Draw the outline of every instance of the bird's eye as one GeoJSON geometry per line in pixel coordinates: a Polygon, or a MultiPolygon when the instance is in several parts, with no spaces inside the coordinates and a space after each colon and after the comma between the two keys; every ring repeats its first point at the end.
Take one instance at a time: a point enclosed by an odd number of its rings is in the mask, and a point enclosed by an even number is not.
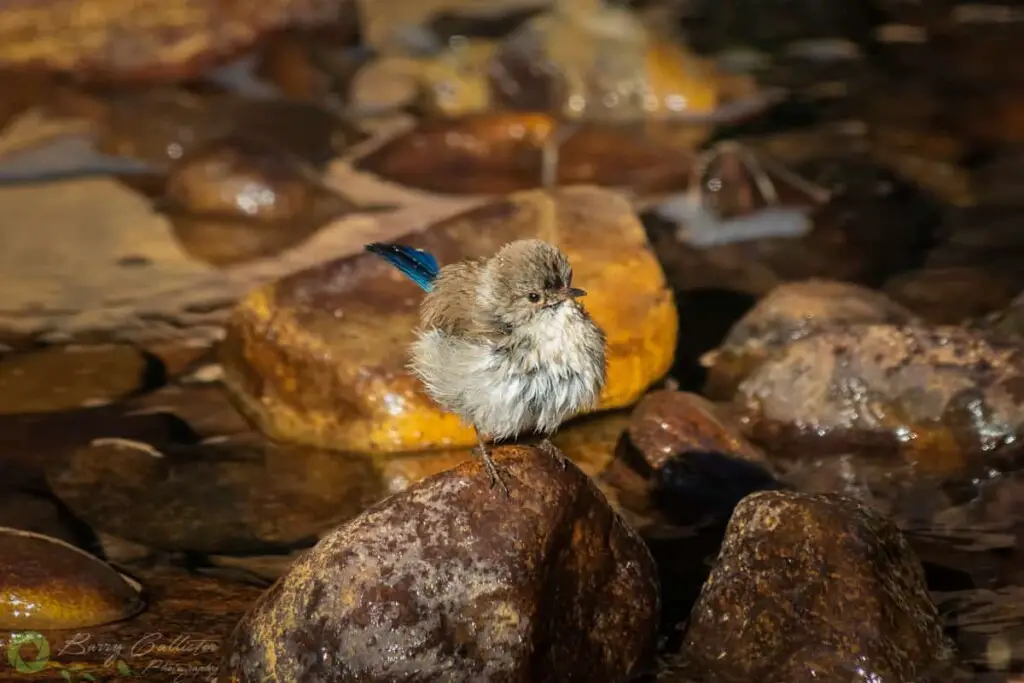
{"type": "Polygon", "coordinates": [[[541,297],[540,296],[537,292],[532,292],[528,294],[528,298],[530,302],[535,303],[539,302],[541,297]]]}

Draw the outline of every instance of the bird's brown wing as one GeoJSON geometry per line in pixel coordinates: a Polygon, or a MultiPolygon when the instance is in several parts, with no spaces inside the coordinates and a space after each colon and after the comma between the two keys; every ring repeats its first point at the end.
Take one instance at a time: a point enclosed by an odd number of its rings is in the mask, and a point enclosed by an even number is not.
{"type": "Polygon", "coordinates": [[[470,336],[482,333],[474,313],[481,270],[481,264],[474,261],[467,261],[446,266],[442,268],[433,283],[432,291],[427,294],[420,311],[420,324],[423,329],[438,329],[448,334],[458,336],[470,336]]]}

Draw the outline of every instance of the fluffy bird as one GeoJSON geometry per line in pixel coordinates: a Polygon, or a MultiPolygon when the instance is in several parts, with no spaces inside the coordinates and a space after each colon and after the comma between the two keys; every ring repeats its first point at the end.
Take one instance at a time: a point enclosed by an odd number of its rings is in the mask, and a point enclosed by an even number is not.
{"type": "Polygon", "coordinates": [[[399,244],[373,243],[365,248],[387,261],[427,292],[420,309],[420,324],[411,351],[410,368],[436,403],[476,429],[479,451],[493,484],[508,492],[486,444],[531,432],[543,434],[542,448],[565,464],[564,457],[547,439],[564,420],[596,404],[606,379],[605,336],[577,300],[587,292],[572,286],[573,269],[561,250],[541,240],[519,240],[505,245],[490,258],[466,260],[441,267],[430,253],[399,244]]]}

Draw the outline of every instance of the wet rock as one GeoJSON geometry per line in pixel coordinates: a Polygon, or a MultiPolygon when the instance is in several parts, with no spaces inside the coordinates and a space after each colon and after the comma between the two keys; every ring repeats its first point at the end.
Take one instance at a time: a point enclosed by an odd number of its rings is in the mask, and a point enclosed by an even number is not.
{"type": "MultiPolygon", "coordinates": [[[[608,413],[588,416],[568,422],[551,438],[552,442],[588,476],[596,476],[613,458],[617,444],[629,420],[629,411],[617,411],[608,413]]],[[[396,493],[429,476],[454,467],[467,460],[475,458],[471,448],[431,451],[412,454],[396,453],[378,462],[378,469],[382,482],[382,488],[388,493],[396,493]]]]}
{"type": "Polygon", "coordinates": [[[0,360],[0,414],[44,412],[58,411],[105,404],[127,396],[146,385],[152,366],[144,355],[133,347],[120,345],[55,347],[8,355],[0,360]]]}
{"type": "Polygon", "coordinates": [[[271,444],[259,436],[243,434],[205,441],[192,445],[180,443],[150,444],[121,439],[99,439],[73,453],[66,462],[52,467],[46,475],[53,491],[69,508],[95,528],[121,538],[156,548],[213,553],[269,553],[313,545],[320,534],[353,516],[380,497],[378,480],[370,459],[297,446],[271,444]]]}
{"type": "Polygon", "coordinates": [[[751,491],[778,487],[763,453],[744,438],[739,426],[722,408],[697,395],[679,391],[663,390],[647,395],[634,410],[628,430],[630,443],[638,449],[651,476],[653,502],[675,523],[684,524],[720,522],[727,520],[735,504],[751,491]]]}
{"type": "MultiPolygon", "coordinates": [[[[25,665],[43,669],[27,678],[48,681],[65,681],[57,669],[64,668],[71,672],[74,680],[88,680],[83,675],[87,673],[99,681],[140,679],[152,683],[172,683],[184,680],[212,680],[215,676],[223,641],[246,608],[259,596],[261,589],[240,583],[204,577],[178,570],[139,570],[139,578],[145,587],[147,596],[147,609],[130,619],[82,630],[47,631],[44,638],[49,647],[48,668],[39,666],[48,663],[39,657],[39,641],[24,641],[18,650],[25,665]]],[[[12,634],[0,632],[0,646],[6,654],[12,644],[12,634]]]]}
{"type": "MultiPolygon", "coordinates": [[[[250,293],[232,313],[221,349],[226,383],[244,412],[272,438],[356,452],[413,451],[476,445],[473,429],[436,407],[406,368],[408,350],[417,322],[421,290],[371,253],[347,259],[329,262],[250,293]]],[[[586,307],[608,336],[608,380],[598,410],[628,406],[670,368],[679,321],[661,269],[649,248],[642,228],[626,201],[610,192],[588,187],[560,189],[551,194],[526,192],[468,211],[405,239],[405,243],[431,251],[442,265],[466,258],[490,256],[507,241],[536,235],[556,242],[567,254],[575,269],[575,281],[588,291],[586,307]]]]}
{"type": "MultiPolygon", "coordinates": [[[[163,432],[154,432],[149,435],[155,442],[168,439],[195,441],[203,438],[242,434],[253,431],[251,425],[239,414],[222,386],[215,385],[169,385],[125,403],[118,412],[128,419],[137,418],[145,420],[147,415],[156,421],[163,420],[167,426],[163,432]]],[[[127,434],[113,433],[109,436],[131,436],[127,434]]]]}
{"type": "Polygon", "coordinates": [[[730,522],[719,558],[692,614],[684,652],[688,665],[703,673],[702,680],[803,680],[848,681],[862,676],[880,680],[909,681],[949,675],[954,652],[943,634],[939,615],[927,592],[922,567],[896,526],[854,501],[843,497],[780,492],[754,493],[739,504],[730,522]]]}
{"type": "Polygon", "coordinates": [[[1011,301],[1022,283],[1020,275],[992,269],[984,265],[972,266],[931,267],[903,274],[890,279],[883,288],[887,294],[928,321],[937,324],[958,324],[1004,307],[1011,301]]]}
{"type": "Polygon", "coordinates": [[[1021,292],[1010,304],[1008,307],[994,315],[990,326],[997,332],[1014,335],[1019,337],[1024,338],[1024,292],[1021,292]]]}
{"type": "MultiPolygon", "coordinates": [[[[391,139],[356,162],[358,168],[398,183],[433,192],[452,194],[499,194],[536,188],[542,183],[544,145],[559,137],[559,121],[550,114],[497,112],[424,121],[412,129],[391,139]]],[[[635,131],[595,123],[580,126],[558,144],[558,160],[555,179],[558,185],[593,184],[610,187],[627,187],[640,195],[671,190],[687,182],[692,160],[689,148],[669,145],[637,135],[635,131]]]]}
{"type": "Polygon", "coordinates": [[[1024,432],[1024,346],[957,327],[904,326],[873,324],[823,332],[787,345],[776,358],[766,361],[741,384],[735,401],[750,421],[750,431],[760,443],[770,444],[781,453],[838,453],[854,448],[901,454],[923,472],[953,472],[981,457],[986,466],[996,466],[999,452],[1019,440],[1024,432]]]}
{"type": "Polygon", "coordinates": [[[576,467],[561,468],[553,458],[536,449],[504,447],[494,452],[509,485],[510,498],[496,493],[479,461],[467,463],[393,496],[332,533],[301,558],[242,619],[232,638],[221,674],[243,681],[275,680],[388,681],[413,675],[454,681],[555,680],[620,681],[643,665],[652,648],[658,610],[658,589],[653,562],[645,546],[576,467]]]}
{"type": "Polygon", "coordinates": [[[270,256],[302,243],[328,222],[359,211],[360,207],[325,184],[314,170],[276,143],[238,136],[227,136],[194,148],[171,165],[162,195],[157,202],[159,209],[170,218],[175,235],[184,250],[194,258],[221,267],[270,256]]]}
{"type": "Polygon", "coordinates": [[[160,169],[194,150],[226,136],[239,136],[273,143],[317,169],[364,136],[336,115],[318,104],[284,99],[254,99],[231,94],[204,95],[179,89],[154,88],[142,91],[128,92],[100,100],[98,113],[94,114],[97,125],[97,149],[103,153],[150,162],[160,169]]]}
{"type": "Polygon", "coordinates": [[[631,443],[639,450],[648,466],[653,470],[658,470],[673,457],[693,451],[713,451],[730,454],[753,462],[764,462],[764,454],[744,438],[738,425],[718,406],[695,394],[669,390],[660,390],[647,395],[635,408],[630,421],[628,431],[631,443]]]}
{"type": "Polygon", "coordinates": [[[877,292],[856,284],[827,280],[814,279],[782,285],[772,290],[732,328],[718,349],[701,360],[710,367],[705,393],[713,398],[730,399],[740,382],[768,357],[793,342],[824,330],[864,323],[909,323],[916,319],[912,312],[877,292]]]}
{"type": "Polygon", "coordinates": [[[133,616],[143,607],[138,584],[125,578],[97,558],[63,541],[37,533],[0,527],[0,571],[5,578],[0,594],[0,629],[71,629],[103,624],[133,616]]]}
{"type": "Polygon", "coordinates": [[[81,547],[90,540],[66,513],[49,497],[23,491],[0,491],[0,527],[18,529],[48,536],[81,547]]]}

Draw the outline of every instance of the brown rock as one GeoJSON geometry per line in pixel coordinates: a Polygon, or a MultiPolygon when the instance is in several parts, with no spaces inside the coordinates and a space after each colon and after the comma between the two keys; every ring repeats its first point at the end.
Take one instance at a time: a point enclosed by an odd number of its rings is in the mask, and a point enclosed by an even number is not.
{"type": "MultiPolygon", "coordinates": [[[[606,467],[614,456],[616,448],[629,420],[629,411],[616,411],[608,413],[589,416],[571,421],[563,426],[552,438],[552,442],[586,474],[593,477],[606,467]]],[[[429,476],[454,467],[465,461],[476,457],[471,449],[464,448],[414,453],[397,453],[377,462],[383,488],[388,494],[396,493],[429,476]]]]}
{"type": "Polygon", "coordinates": [[[74,72],[76,76],[118,80],[181,79],[197,74],[215,62],[242,51],[264,35],[289,25],[325,24],[336,20],[339,14],[352,11],[349,0],[280,0],[262,5],[258,12],[249,7],[212,5],[206,2],[189,0],[172,4],[134,0],[90,0],[86,2],[14,0],[6,4],[0,26],[0,65],[74,72]]]}
{"type": "Polygon", "coordinates": [[[334,190],[327,187],[315,171],[278,144],[254,138],[228,136],[194,148],[171,165],[158,206],[170,219],[176,238],[189,255],[212,265],[222,267],[271,256],[302,243],[328,222],[359,211],[359,206],[334,190]]]}
{"type": "Polygon", "coordinates": [[[479,461],[468,462],[395,495],[333,532],[307,553],[250,609],[233,635],[221,674],[242,681],[274,680],[391,681],[412,675],[447,681],[565,680],[622,681],[643,664],[653,645],[658,609],[658,588],[653,561],[640,539],[608,506],[604,498],[575,466],[560,467],[555,459],[537,449],[503,447],[494,452],[509,485],[509,498],[493,488],[479,461]]]}
{"type": "Polygon", "coordinates": [[[59,669],[66,668],[75,680],[86,680],[82,674],[89,673],[96,680],[144,680],[148,683],[173,683],[185,680],[211,680],[215,676],[223,641],[246,608],[259,596],[260,589],[239,583],[207,578],[183,571],[162,569],[139,571],[139,577],[147,593],[147,609],[130,619],[82,630],[47,631],[44,636],[30,632],[0,633],[0,646],[6,654],[18,635],[29,635],[17,649],[25,665],[37,671],[31,674],[14,674],[15,678],[58,683],[66,680],[59,669]],[[40,658],[40,644],[44,642],[50,651],[46,659],[40,658]]]}
{"type": "Polygon", "coordinates": [[[0,526],[40,534],[66,542],[72,545],[80,545],[90,539],[84,539],[78,529],[73,527],[67,515],[63,514],[56,503],[50,498],[21,491],[0,491],[0,526]]]}
{"type": "Polygon", "coordinates": [[[0,596],[0,629],[38,630],[43,629],[72,629],[108,623],[132,616],[143,608],[139,584],[125,578],[97,558],[63,541],[32,532],[0,527],[0,573],[4,578],[0,596]]]}
{"type": "Polygon", "coordinates": [[[889,280],[883,290],[896,301],[906,306],[929,322],[937,324],[958,324],[1005,307],[1013,298],[1022,283],[1022,275],[993,269],[980,263],[972,266],[929,267],[903,274],[889,280]]]}
{"type": "Polygon", "coordinates": [[[856,284],[817,279],[781,285],[773,289],[733,327],[718,349],[705,357],[702,362],[710,367],[705,393],[713,398],[725,400],[731,398],[740,382],[770,356],[791,343],[824,330],[862,323],[907,323],[916,319],[912,312],[877,292],[856,284]]]}
{"type": "Polygon", "coordinates": [[[719,558],[692,612],[684,652],[687,668],[700,674],[700,680],[733,681],[848,681],[858,678],[899,681],[946,680],[953,662],[952,646],[944,637],[937,610],[928,594],[921,565],[895,525],[853,500],[835,496],[766,491],[749,496],[737,506],[729,525],[719,558]]]}
{"type": "Polygon", "coordinates": [[[646,463],[654,470],[660,469],[668,460],[691,451],[714,451],[754,462],[764,462],[764,454],[744,438],[738,425],[719,407],[696,394],[667,390],[661,390],[647,395],[635,408],[629,424],[630,440],[642,454],[646,463]]]}
{"type": "Polygon", "coordinates": [[[883,325],[862,325],[826,332],[792,343],[752,373],[741,385],[735,402],[751,421],[751,433],[782,452],[836,452],[867,448],[900,453],[924,470],[948,473],[983,455],[986,462],[1024,436],[1024,347],[961,328],[883,325]]]}
{"type": "Polygon", "coordinates": [[[145,383],[148,366],[146,357],[133,347],[117,345],[56,347],[9,355],[0,360],[0,414],[59,411],[107,403],[124,397],[141,388],[145,383]]]}
{"type": "MultiPolygon", "coordinates": [[[[222,347],[225,381],[243,411],[272,438],[359,452],[411,451],[476,445],[473,429],[436,407],[407,370],[407,354],[417,323],[421,289],[371,253],[309,269],[252,292],[232,313],[222,347]]],[[[628,406],[670,368],[678,323],[671,295],[630,204],[614,193],[589,187],[576,187],[547,192],[524,192],[464,213],[405,239],[404,243],[431,251],[441,263],[491,255],[506,242],[525,237],[540,237],[557,243],[570,257],[578,284],[588,291],[586,307],[608,337],[608,379],[598,410],[628,406]]]]}
{"type": "Polygon", "coordinates": [[[100,439],[72,454],[68,461],[49,469],[47,479],[56,495],[90,526],[121,538],[161,549],[216,553],[268,553],[312,545],[321,533],[355,515],[379,498],[378,478],[370,458],[323,451],[307,447],[271,444],[258,435],[241,434],[192,445],[169,443],[155,446],[123,439],[100,439]]]}

